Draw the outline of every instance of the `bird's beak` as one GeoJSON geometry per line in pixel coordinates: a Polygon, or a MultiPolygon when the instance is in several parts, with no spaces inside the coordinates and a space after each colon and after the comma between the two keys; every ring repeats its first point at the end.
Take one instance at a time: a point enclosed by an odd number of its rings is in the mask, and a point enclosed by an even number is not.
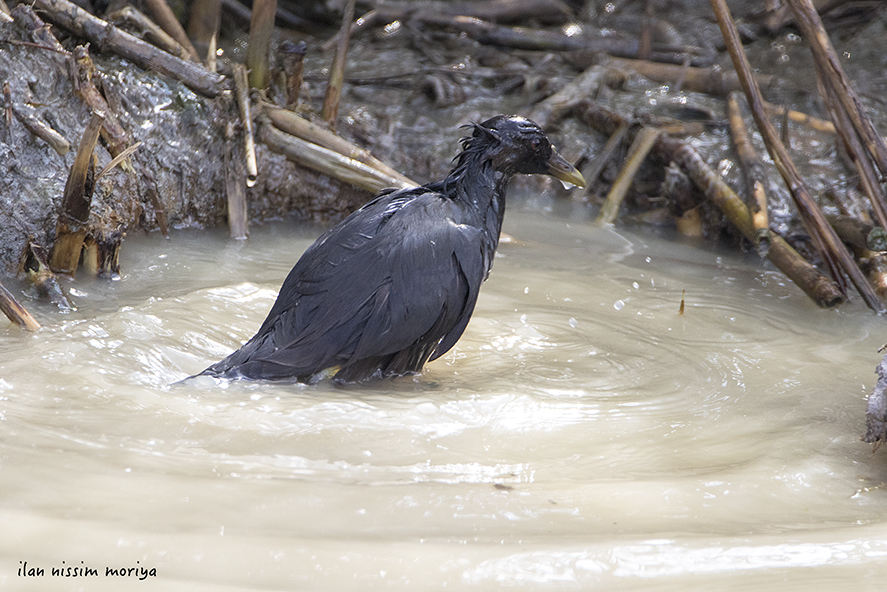
{"type": "Polygon", "coordinates": [[[554,150],[548,162],[549,167],[547,173],[562,181],[581,188],[586,186],[586,182],[582,174],[559,154],[554,150]]]}

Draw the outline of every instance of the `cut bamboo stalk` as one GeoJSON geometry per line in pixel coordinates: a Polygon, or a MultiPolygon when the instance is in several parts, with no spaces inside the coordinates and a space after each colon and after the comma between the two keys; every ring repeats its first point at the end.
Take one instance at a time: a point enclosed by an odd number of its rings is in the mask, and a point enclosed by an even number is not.
{"type": "Polygon", "coordinates": [[[251,87],[261,90],[268,89],[270,82],[270,46],[273,36],[275,15],[277,8],[277,0],[256,0],[253,5],[249,34],[246,65],[249,71],[249,82],[251,87]]]}
{"type": "Polygon", "coordinates": [[[403,187],[402,182],[368,165],[312,143],[300,139],[282,132],[266,121],[259,126],[259,139],[272,150],[301,165],[373,193],[392,187],[403,187]]]}
{"type": "Polygon", "coordinates": [[[727,104],[728,121],[735,149],[739,160],[742,166],[748,196],[747,201],[755,230],[755,244],[763,256],[769,244],[769,236],[768,201],[765,182],[766,176],[763,164],[759,158],[750,141],[746,130],[738,100],[738,93],[732,93],[728,96],[727,104]]]}
{"type": "Polygon", "coordinates": [[[56,237],[50,260],[50,267],[55,272],[74,276],[78,264],[84,239],[86,235],[93,188],[94,162],[94,150],[104,119],[104,114],[94,111],[82,136],[75,159],[66,183],[61,211],[57,219],[56,230],[56,237]]]}
{"type": "Polygon", "coordinates": [[[227,148],[226,153],[226,188],[229,231],[231,237],[238,240],[244,240],[248,238],[248,213],[246,197],[246,175],[243,162],[237,149],[235,128],[233,123],[229,122],[226,127],[227,148]]]}
{"type": "Polygon", "coordinates": [[[338,111],[344,78],[344,74],[350,35],[351,24],[354,19],[355,0],[347,0],[333,62],[330,69],[330,75],[322,109],[322,117],[327,123],[331,130],[335,130],[338,111]]]}
{"type": "Polygon", "coordinates": [[[181,46],[185,48],[191,60],[199,62],[199,55],[173,12],[165,0],[145,0],[145,6],[155,22],[171,37],[181,46]]]}
{"type": "Polygon", "coordinates": [[[266,102],[262,102],[263,111],[273,125],[282,131],[345,156],[363,163],[379,171],[397,182],[391,186],[404,187],[415,187],[417,183],[371,155],[368,151],[357,146],[352,143],[288,110],[280,108],[266,102]]]}
{"type": "Polygon", "coordinates": [[[619,208],[640,166],[646,158],[660,134],[658,129],[650,127],[643,127],[637,134],[632,144],[623,167],[609,192],[596,220],[596,224],[601,225],[612,224],[616,219],[619,208]]]}
{"type": "Polygon", "coordinates": [[[233,64],[233,69],[237,102],[241,116],[244,140],[244,153],[246,161],[246,184],[248,188],[255,185],[258,176],[253,123],[250,105],[249,92],[246,68],[243,64],[233,64]]]}
{"type": "Polygon", "coordinates": [[[181,81],[186,86],[194,91],[209,97],[216,97],[221,91],[221,84],[225,77],[208,71],[197,63],[180,59],[148,43],[118,29],[112,25],[90,14],[67,0],[35,0],[35,6],[46,13],[47,18],[57,25],[66,29],[90,41],[103,52],[107,51],[115,53],[131,61],[145,70],[153,70],[181,81]]]}
{"type": "Polygon", "coordinates": [[[785,147],[780,141],[763,108],[763,99],[743,50],[736,27],[725,0],[710,0],[735,67],[741,81],[754,118],[772,159],[787,185],[816,248],[827,264],[835,281],[843,287],[844,278],[841,272],[846,273],[869,307],[879,313],[884,312],[884,307],[864,275],[825,218],[794,165],[785,147]]]}
{"type": "Polygon", "coordinates": [[[4,286],[0,282],[0,308],[10,321],[23,328],[29,331],[36,331],[40,329],[40,325],[33,317],[4,286]]]}

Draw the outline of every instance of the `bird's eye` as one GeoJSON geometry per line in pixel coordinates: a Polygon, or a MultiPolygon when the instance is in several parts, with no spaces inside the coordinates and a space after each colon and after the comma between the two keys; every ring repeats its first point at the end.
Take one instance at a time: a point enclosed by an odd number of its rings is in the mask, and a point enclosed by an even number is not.
{"type": "Polygon", "coordinates": [[[538,151],[542,146],[542,140],[539,138],[535,138],[530,141],[530,146],[533,151],[538,151]]]}

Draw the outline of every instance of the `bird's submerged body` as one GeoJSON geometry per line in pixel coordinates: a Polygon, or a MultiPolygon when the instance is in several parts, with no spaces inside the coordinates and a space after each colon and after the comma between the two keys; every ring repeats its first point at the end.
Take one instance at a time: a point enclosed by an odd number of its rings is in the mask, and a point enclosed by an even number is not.
{"type": "Polygon", "coordinates": [[[257,334],[233,354],[200,373],[225,378],[308,380],[329,368],[338,368],[334,380],[347,382],[419,372],[425,363],[446,353],[462,335],[474,309],[480,285],[489,274],[501,230],[507,182],[516,173],[549,173],[579,185],[582,176],[554,152],[541,130],[526,119],[501,116],[475,126],[474,136],[465,139],[455,168],[444,181],[381,194],[320,237],[300,258],[282,285],[278,298],[257,334]]]}

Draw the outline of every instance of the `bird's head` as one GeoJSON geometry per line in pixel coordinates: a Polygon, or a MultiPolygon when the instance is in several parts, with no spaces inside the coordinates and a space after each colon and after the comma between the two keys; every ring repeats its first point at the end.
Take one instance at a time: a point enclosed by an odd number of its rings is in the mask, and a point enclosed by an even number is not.
{"type": "Polygon", "coordinates": [[[537,124],[523,117],[499,115],[479,124],[473,124],[473,133],[471,137],[464,140],[464,148],[489,159],[494,169],[507,174],[548,174],[568,183],[581,187],[585,187],[585,180],[580,172],[555,151],[548,138],[537,124]]]}

